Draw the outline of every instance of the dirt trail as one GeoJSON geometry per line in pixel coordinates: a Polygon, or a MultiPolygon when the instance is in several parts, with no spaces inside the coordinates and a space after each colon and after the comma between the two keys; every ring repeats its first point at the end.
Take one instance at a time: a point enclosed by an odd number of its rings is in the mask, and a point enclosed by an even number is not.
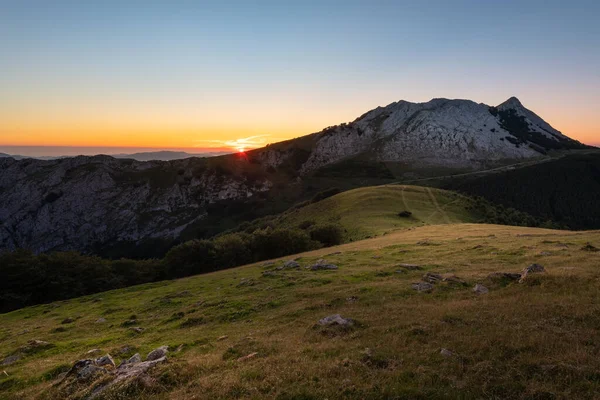
{"type": "Polygon", "coordinates": [[[436,209],[442,216],[444,220],[447,224],[451,223],[450,219],[447,214],[440,206],[434,194],[431,189],[432,188],[426,187],[425,188],[430,198],[436,209]]]}

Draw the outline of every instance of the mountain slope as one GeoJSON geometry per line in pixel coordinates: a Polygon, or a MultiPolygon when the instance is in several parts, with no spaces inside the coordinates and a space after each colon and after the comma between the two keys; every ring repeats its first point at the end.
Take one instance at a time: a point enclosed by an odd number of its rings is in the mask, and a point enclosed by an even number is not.
{"type": "Polygon", "coordinates": [[[580,250],[588,242],[600,247],[600,232],[582,233],[489,225],[459,224],[415,228],[367,240],[294,256],[303,268],[279,269],[283,263],[253,265],[194,277],[139,286],[15,311],[0,316],[0,362],[7,360],[0,375],[0,399],[82,399],[95,389],[99,399],[131,398],[146,399],[372,399],[413,398],[417,399],[546,398],[590,399],[600,395],[597,373],[600,367],[598,291],[600,287],[596,253],[580,250]],[[142,374],[139,380],[126,380],[111,393],[101,391],[114,377],[109,374],[92,375],[88,380],[69,378],[58,384],[76,360],[111,354],[117,364],[138,352],[144,360],[149,351],[163,345],[170,346],[166,361],[142,374]],[[518,273],[533,262],[544,265],[546,273],[528,275],[522,284],[486,277],[495,272],[518,273]],[[455,281],[437,282],[429,294],[411,289],[426,273],[455,275],[455,281]],[[357,323],[348,329],[318,326],[318,320],[336,313],[357,323]],[[340,267],[336,270],[316,271],[304,268],[322,257],[340,267]],[[485,284],[490,293],[478,295],[472,291],[476,283],[485,284]],[[422,270],[411,269],[398,264],[416,264],[422,270]],[[41,340],[51,344],[42,346],[31,340],[41,340]]]}
{"type": "Polygon", "coordinates": [[[517,209],[537,217],[559,223],[574,229],[596,229],[600,227],[600,152],[591,152],[587,154],[574,154],[543,163],[481,176],[458,177],[442,181],[438,186],[453,190],[457,190],[471,196],[481,196],[494,203],[517,209]]]}

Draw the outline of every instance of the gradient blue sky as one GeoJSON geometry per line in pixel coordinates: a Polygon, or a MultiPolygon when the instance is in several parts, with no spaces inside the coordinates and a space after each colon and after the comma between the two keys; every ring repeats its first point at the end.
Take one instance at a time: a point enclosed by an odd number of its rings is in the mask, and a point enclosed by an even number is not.
{"type": "Polygon", "coordinates": [[[495,105],[514,95],[564,133],[588,143],[600,143],[597,116],[600,110],[600,2],[596,1],[259,1],[101,1],[22,1],[0,1],[0,145],[102,146],[175,148],[236,147],[238,141],[250,137],[242,146],[251,147],[317,131],[326,126],[352,120],[369,109],[398,100],[425,101],[435,97],[464,98],[495,105]]]}

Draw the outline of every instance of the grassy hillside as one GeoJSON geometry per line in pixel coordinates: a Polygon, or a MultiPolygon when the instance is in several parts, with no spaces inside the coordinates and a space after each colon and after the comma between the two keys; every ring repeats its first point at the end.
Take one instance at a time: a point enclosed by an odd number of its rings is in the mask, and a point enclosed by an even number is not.
{"type": "Polygon", "coordinates": [[[356,240],[388,233],[395,230],[419,226],[465,222],[475,222],[481,220],[481,215],[467,208],[473,203],[469,198],[449,191],[416,186],[382,185],[355,189],[344,192],[314,203],[293,208],[277,216],[265,219],[264,222],[270,221],[279,226],[293,228],[307,223],[314,224],[335,223],[341,225],[345,231],[345,240],[356,240]],[[401,218],[398,214],[402,211],[409,211],[413,215],[401,218]]]}
{"type": "Polygon", "coordinates": [[[82,398],[100,383],[89,381],[74,387],[57,384],[59,375],[96,347],[113,355],[117,361],[138,352],[144,355],[160,345],[170,345],[168,361],[148,370],[147,375],[115,393],[102,392],[97,398],[216,399],[273,399],[504,398],[598,398],[600,394],[600,350],[599,253],[582,249],[588,242],[600,248],[600,232],[583,233],[491,225],[461,224],[418,227],[375,238],[297,255],[302,268],[280,270],[281,262],[251,265],[189,278],[144,285],[47,305],[31,307],[0,316],[0,354],[3,360],[33,339],[48,341],[53,346],[18,352],[22,358],[12,364],[0,366],[0,399],[57,398],[82,398]],[[522,284],[486,278],[492,272],[518,272],[533,262],[543,264],[547,273],[528,276],[522,284]],[[417,292],[410,287],[426,273],[455,274],[458,279],[437,283],[430,293],[417,292]],[[349,329],[324,328],[316,324],[321,318],[334,314],[357,320],[349,329]],[[315,271],[303,268],[321,257],[339,266],[337,270],[315,271]],[[476,295],[471,288],[481,282],[489,288],[489,294],[476,295]],[[421,270],[404,267],[400,263],[418,264],[421,270]],[[132,326],[144,328],[140,334],[132,330],[132,326]]]}

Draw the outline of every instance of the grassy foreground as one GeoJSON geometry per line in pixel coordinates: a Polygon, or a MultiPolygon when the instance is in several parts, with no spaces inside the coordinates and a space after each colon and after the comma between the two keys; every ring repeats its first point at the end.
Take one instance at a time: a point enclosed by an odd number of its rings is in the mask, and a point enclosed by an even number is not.
{"type": "Polygon", "coordinates": [[[161,345],[170,345],[169,361],[150,370],[152,384],[137,386],[125,393],[112,393],[109,398],[206,399],[251,398],[299,399],[484,398],[587,399],[600,398],[600,253],[581,250],[588,241],[600,248],[600,232],[574,232],[489,225],[463,224],[410,228],[371,239],[297,255],[302,269],[276,270],[281,262],[270,265],[257,264],[184,279],[144,285],[47,305],[31,307],[0,316],[0,361],[33,338],[50,342],[55,346],[28,354],[12,365],[0,366],[0,399],[69,398],[53,385],[57,376],[96,347],[121,359],[139,351],[143,355],[161,345]],[[451,273],[466,281],[465,285],[441,282],[428,294],[410,289],[426,272],[451,273]],[[547,273],[532,275],[522,283],[487,280],[487,275],[494,272],[518,272],[534,261],[545,266],[547,273]],[[327,329],[315,326],[319,319],[335,313],[358,321],[348,330],[327,329]],[[303,268],[321,257],[339,266],[339,270],[313,271],[303,268]],[[476,295],[471,288],[481,282],[491,290],[488,294],[476,295]],[[146,330],[136,334],[126,323],[129,319],[146,330]],[[419,264],[423,270],[411,270],[397,266],[401,263],[419,264]],[[440,354],[442,348],[450,350],[451,356],[440,354]],[[256,352],[253,358],[239,359],[256,352]]]}

